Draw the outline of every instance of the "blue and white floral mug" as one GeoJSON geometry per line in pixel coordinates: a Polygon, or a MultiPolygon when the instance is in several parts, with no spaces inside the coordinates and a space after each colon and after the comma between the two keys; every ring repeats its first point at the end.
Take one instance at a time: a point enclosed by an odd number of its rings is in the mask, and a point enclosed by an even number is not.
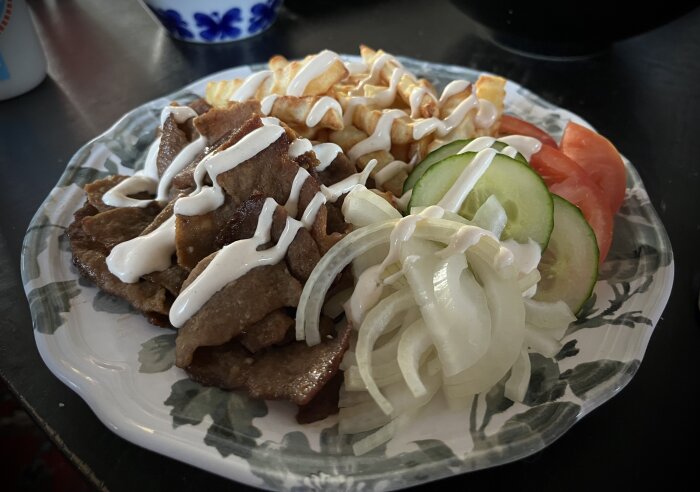
{"type": "Polygon", "coordinates": [[[275,19],[282,0],[143,0],[143,2],[172,37],[185,41],[199,43],[220,43],[234,41],[250,37],[262,32],[271,26],[275,19]]]}

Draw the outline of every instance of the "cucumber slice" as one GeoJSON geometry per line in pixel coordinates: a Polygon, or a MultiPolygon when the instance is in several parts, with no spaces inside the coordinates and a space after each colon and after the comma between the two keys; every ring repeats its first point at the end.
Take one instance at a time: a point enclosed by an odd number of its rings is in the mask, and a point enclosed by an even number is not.
{"type": "Polygon", "coordinates": [[[538,268],[541,276],[534,299],[539,301],[552,302],[563,300],[569,306],[573,313],[577,313],[592,293],[598,276],[598,268],[599,252],[595,234],[578,208],[557,195],[552,195],[554,207],[554,228],[547,248],[543,254],[538,268]]]}
{"type": "MultiPolygon", "coordinates": [[[[503,239],[511,238],[521,243],[526,243],[530,237],[544,249],[548,242],[553,226],[553,207],[551,195],[539,175],[526,164],[497,153],[488,169],[476,184],[465,200],[459,212],[461,216],[471,220],[479,208],[493,194],[505,210],[508,218],[503,234],[503,239]]],[[[414,207],[434,205],[440,201],[477,153],[469,152],[447,158],[432,166],[415,184],[408,210],[414,207]]]]}
{"type": "Polygon", "coordinates": [[[404,183],[403,193],[405,193],[412,188],[421,176],[433,165],[448,157],[455,155],[460,150],[470,141],[468,140],[457,140],[442,146],[428,154],[421,162],[416,165],[409,175],[404,183]]]}
{"type": "MultiPolygon", "coordinates": [[[[446,158],[457,154],[460,150],[474,139],[467,139],[465,140],[457,140],[447,144],[431,152],[418,164],[414,168],[404,183],[403,192],[404,193],[413,188],[415,184],[426,171],[435,164],[446,158]]],[[[500,152],[508,145],[503,142],[497,141],[491,146],[500,152]]],[[[522,154],[517,153],[515,159],[527,164],[529,164],[522,154]]]]}

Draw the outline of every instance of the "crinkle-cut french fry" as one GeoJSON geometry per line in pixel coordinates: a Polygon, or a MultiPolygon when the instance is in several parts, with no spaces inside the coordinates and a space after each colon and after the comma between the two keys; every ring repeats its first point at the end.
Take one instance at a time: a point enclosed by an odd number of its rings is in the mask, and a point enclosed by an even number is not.
{"type": "MultiPolygon", "coordinates": [[[[503,111],[505,95],[505,79],[496,76],[488,75],[481,75],[473,87],[473,88],[478,99],[489,101],[494,107],[496,111],[496,117],[493,124],[487,128],[478,128],[475,123],[476,109],[470,111],[460,124],[456,127],[447,135],[441,138],[436,138],[429,146],[429,150],[433,150],[441,146],[446,143],[459,139],[472,138],[487,135],[495,135],[497,131],[503,111]]],[[[449,115],[466,97],[464,90],[459,96],[455,95],[448,99],[441,109],[441,117],[443,118],[449,115]]]]}
{"type": "MultiPolygon", "coordinates": [[[[361,156],[357,161],[357,165],[359,169],[363,169],[371,159],[377,159],[377,164],[370,174],[373,179],[379,171],[380,171],[393,161],[402,159],[390,152],[384,150],[380,150],[361,156]]],[[[393,176],[381,184],[380,188],[386,191],[390,191],[395,194],[400,194],[404,182],[408,175],[407,169],[401,169],[393,176]]]]}
{"type": "MultiPolygon", "coordinates": [[[[434,89],[430,83],[423,79],[419,80],[409,71],[405,69],[392,57],[383,64],[379,73],[380,79],[383,83],[384,87],[389,87],[396,69],[402,70],[403,74],[399,77],[396,89],[398,95],[405,105],[410,106],[411,96],[415,90],[421,90],[423,94],[419,102],[415,116],[425,118],[437,116],[439,111],[434,89]]],[[[371,68],[375,61],[386,54],[383,50],[375,51],[370,48],[365,46],[361,46],[361,54],[367,65],[371,68]]],[[[368,93],[368,88],[366,85],[365,90],[365,96],[370,97],[377,93],[377,87],[369,90],[375,94],[368,93]]]]}
{"type": "Polygon", "coordinates": [[[242,83],[243,81],[239,79],[229,80],[213,81],[208,83],[205,90],[205,99],[208,104],[216,108],[222,108],[227,106],[231,96],[242,83]]]}
{"type": "Polygon", "coordinates": [[[373,159],[377,159],[377,164],[370,174],[371,177],[382,168],[389,163],[395,160],[394,156],[389,152],[385,150],[380,150],[378,151],[370,152],[358,158],[356,162],[358,169],[363,170],[367,164],[369,162],[373,159]]]}
{"type": "Polygon", "coordinates": [[[398,173],[382,184],[382,188],[386,191],[391,192],[394,196],[401,197],[403,189],[403,185],[408,176],[408,172],[402,169],[398,173]]]}
{"type": "MultiPolygon", "coordinates": [[[[274,102],[271,109],[270,115],[278,118],[283,121],[297,125],[307,125],[307,119],[313,107],[323,96],[302,97],[288,96],[280,96],[274,102]]],[[[335,108],[330,108],[323,115],[318,123],[313,127],[322,128],[329,128],[335,130],[339,130],[343,128],[343,121],[342,116],[335,108]]]]}
{"type": "Polygon", "coordinates": [[[444,119],[448,117],[460,104],[472,94],[473,90],[473,85],[465,90],[455,94],[446,99],[440,106],[439,118],[444,119]]]}
{"type": "Polygon", "coordinates": [[[413,160],[414,163],[418,163],[429,153],[429,149],[430,145],[434,139],[434,135],[430,134],[417,141],[414,142],[410,145],[408,154],[409,160],[413,160]]]}
{"type": "Polygon", "coordinates": [[[439,117],[444,118],[453,112],[452,111],[464,100],[472,94],[473,86],[471,85],[464,90],[460,92],[453,94],[439,104],[439,117]]]}
{"type": "MultiPolygon", "coordinates": [[[[353,116],[353,123],[359,128],[370,135],[375,131],[377,124],[383,113],[382,110],[374,109],[361,105],[356,107],[353,116]]],[[[413,141],[412,129],[410,126],[411,121],[408,115],[404,117],[395,119],[392,124],[391,131],[391,140],[392,144],[406,144],[413,141]]]]}
{"type": "Polygon", "coordinates": [[[388,191],[383,191],[375,189],[370,190],[375,193],[377,195],[385,200],[393,206],[395,202],[395,195],[392,193],[388,191]]]}
{"type": "Polygon", "coordinates": [[[339,100],[342,98],[347,98],[350,93],[357,88],[357,84],[347,79],[339,83],[334,85],[330,90],[329,95],[339,100]]]}
{"type": "Polygon", "coordinates": [[[377,53],[377,51],[361,43],[360,48],[360,54],[363,60],[366,65],[370,65],[377,53]]]}
{"type": "Polygon", "coordinates": [[[399,79],[398,90],[398,94],[404,102],[410,106],[410,100],[412,95],[415,90],[420,90],[423,94],[420,99],[415,117],[427,118],[437,116],[439,112],[437,101],[434,93],[431,93],[429,89],[420,84],[420,80],[417,80],[411,76],[405,74],[399,79]]]}
{"type": "MultiPolygon", "coordinates": [[[[231,99],[244,82],[244,79],[234,79],[226,81],[217,81],[209,82],[205,90],[205,100],[211,105],[217,108],[226,107],[231,99]]],[[[272,77],[267,77],[258,87],[250,99],[255,99],[260,100],[264,97],[269,94],[273,83],[272,77]]]]}
{"type": "Polygon", "coordinates": [[[329,142],[330,141],[329,137],[332,130],[325,128],[319,128],[315,129],[317,130],[314,136],[314,144],[319,143],[329,142]]]}
{"type": "MultiPolygon", "coordinates": [[[[302,94],[297,94],[300,96],[317,96],[326,94],[335,84],[346,78],[349,73],[345,65],[340,59],[336,59],[326,67],[323,73],[312,79],[305,87],[302,94]]],[[[290,84],[299,73],[299,71],[320,54],[308,56],[301,61],[295,61],[289,62],[283,65],[280,61],[275,61],[271,66],[282,66],[274,69],[274,82],[270,92],[277,94],[286,94],[290,84]]]]}
{"type": "Polygon", "coordinates": [[[431,151],[449,142],[460,139],[466,139],[484,135],[485,133],[480,134],[474,122],[474,117],[477,111],[476,109],[469,111],[466,116],[451,132],[441,138],[437,138],[431,143],[430,148],[431,151]]]}
{"type": "Polygon", "coordinates": [[[300,125],[290,124],[290,126],[296,133],[300,138],[305,138],[311,140],[319,140],[318,135],[320,130],[318,127],[310,128],[303,124],[300,125]]]}
{"type": "Polygon", "coordinates": [[[367,138],[368,134],[353,125],[345,125],[342,130],[331,132],[329,136],[329,141],[340,146],[343,152],[347,153],[354,145],[367,138]]]}
{"type": "Polygon", "coordinates": [[[290,63],[284,56],[280,55],[272,56],[268,62],[269,69],[273,71],[281,70],[290,63]]]}
{"type": "MultiPolygon", "coordinates": [[[[402,160],[397,156],[390,152],[383,150],[379,150],[363,155],[357,159],[356,164],[359,170],[364,169],[368,162],[374,159],[378,162],[370,174],[373,179],[379,171],[392,162],[396,160],[402,160]]],[[[400,195],[404,182],[408,175],[407,169],[402,169],[393,176],[380,185],[380,189],[400,195]]]]}
{"type": "Polygon", "coordinates": [[[390,153],[394,156],[394,159],[400,160],[406,162],[409,160],[409,151],[411,146],[411,142],[406,144],[392,144],[390,149],[390,153]]]}
{"type": "Polygon", "coordinates": [[[479,99],[487,100],[495,106],[497,116],[494,125],[489,129],[491,134],[495,134],[499,126],[504,107],[505,93],[505,88],[506,80],[501,77],[489,75],[481,75],[478,79],[475,85],[476,94],[479,99]]]}
{"type": "Polygon", "coordinates": [[[422,78],[418,79],[418,85],[423,88],[429,91],[433,96],[437,97],[437,91],[435,87],[432,82],[426,79],[422,78]]]}

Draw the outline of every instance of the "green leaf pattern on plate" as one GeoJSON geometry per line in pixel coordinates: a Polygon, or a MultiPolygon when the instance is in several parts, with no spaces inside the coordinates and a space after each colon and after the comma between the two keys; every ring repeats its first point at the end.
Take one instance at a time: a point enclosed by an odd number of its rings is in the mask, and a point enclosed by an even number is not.
{"type": "Polygon", "coordinates": [[[65,320],[64,315],[68,314],[71,308],[71,300],[80,294],[80,290],[77,286],[77,281],[72,280],[61,282],[53,282],[32,290],[27,294],[34,327],[38,331],[42,333],[51,334],[64,324],[65,320]]]}
{"type": "Polygon", "coordinates": [[[143,343],[138,355],[139,367],[139,372],[148,374],[165,372],[175,365],[175,340],[176,336],[173,332],[161,335],[157,336],[143,343]]]}
{"type": "Polygon", "coordinates": [[[254,400],[239,392],[229,392],[211,387],[205,387],[189,379],[182,379],[173,384],[171,395],[163,402],[167,406],[172,406],[173,428],[188,424],[193,425],[201,424],[205,416],[209,415],[213,422],[209,425],[204,441],[207,445],[215,447],[223,458],[232,454],[245,458],[249,457],[256,446],[256,438],[262,435],[261,431],[252,424],[252,419],[267,415],[267,408],[264,401],[254,400]]]}

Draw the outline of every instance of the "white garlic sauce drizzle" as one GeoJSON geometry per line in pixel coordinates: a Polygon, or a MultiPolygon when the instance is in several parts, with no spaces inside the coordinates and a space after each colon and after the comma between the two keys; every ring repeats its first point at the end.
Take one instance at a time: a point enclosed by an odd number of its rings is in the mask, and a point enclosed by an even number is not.
{"type": "Polygon", "coordinates": [[[348,99],[346,105],[345,110],[343,116],[344,125],[348,126],[353,123],[353,118],[356,107],[370,102],[369,98],[358,96],[353,96],[348,99]]]}
{"type": "Polygon", "coordinates": [[[170,267],[173,253],[175,252],[175,216],[173,215],[160,226],[148,234],[140,236],[116,245],[111,251],[106,260],[108,270],[123,282],[128,283],[133,283],[138,281],[142,275],[156,271],[161,271],[170,267]]]}
{"type": "Polygon", "coordinates": [[[261,118],[261,121],[264,126],[281,126],[281,123],[279,119],[275,117],[270,116],[266,116],[268,117],[261,118]]]}
{"type": "Polygon", "coordinates": [[[382,262],[363,271],[358,278],[352,295],[345,305],[346,314],[351,323],[356,327],[360,326],[368,310],[372,308],[379,300],[383,291],[384,284],[381,280],[381,275],[388,266],[400,260],[400,251],[402,244],[410,239],[415,231],[417,223],[427,218],[441,218],[444,214],[444,210],[438,206],[429,206],[418,214],[406,216],[398,220],[391,232],[389,238],[389,252],[382,262]]]}
{"type": "Polygon", "coordinates": [[[374,60],[371,66],[369,75],[360,81],[356,87],[350,93],[351,97],[347,100],[344,117],[344,123],[348,125],[352,124],[352,120],[356,107],[365,104],[371,103],[380,108],[384,108],[390,105],[395,99],[399,81],[403,75],[408,73],[397,59],[387,53],[383,53],[374,60]],[[381,71],[387,62],[391,62],[396,65],[390,77],[389,86],[381,91],[377,92],[371,99],[363,96],[364,92],[364,87],[369,84],[379,84],[381,71]]]}
{"type": "Polygon", "coordinates": [[[334,63],[340,60],[339,56],[335,53],[329,50],[324,50],[311,58],[298,72],[288,85],[286,93],[288,95],[300,97],[304,95],[304,92],[309,83],[321,75],[334,63]]]}
{"type": "Polygon", "coordinates": [[[348,70],[350,75],[354,75],[359,73],[363,73],[367,69],[367,65],[362,61],[348,61],[345,65],[348,70]]]}
{"type": "MultiPolygon", "coordinates": [[[[150,199],[135,199],[127,196],[141,192],[146,192],[157,195],[155,199],[160,201],[167,200],[171,179],[201,151],[205,148],[207,143],[206,139],[202,136],[187,145],[178,153],[159,180],[157,164],[157,159],[160,147],[161,139],[159,135],[150,146],[145,160],[143,170],[136,173],[109,190],[104,194],[102,200],[107,205],[115,207],[133,207],[144,208],[154,200],[150,199]]],[[[165,106],[161,112],[159,121],[162,128],[171,114],[177,124],[181,124],[192,118],[196,117],[197,113],[190,106],[165,106]]]]}
{"type": "Polygon", "coordinates": [[[409,170],[411,166],[407,163],[399,160],[395,160],[388,163],[378,171],[374,174],[374,179],[376,186],[382,188],[384,184],[400,173],[403,170],[409,170]]]}
{"type": "Polygon", "coordinates": [[[390,162],[375,173],[374,180],[377,187],[383,188],[383,185],[403,171],[410,173],[420,157],[420,153],[415,153],[411,158],[408,163],[398,160],[390,162]]]}
{"type": "Polygon", "coordinates": [[[503,246],[495,235],[489,231],[472,225],[464,225],[450,237],[450,242],[445,248],[437,252],[436,255],[442,258],[448,258],[453,255],[459,254],[463,254],[470,248],[478,243],[483,237],[488,237],[502,245],[494,259],[494,268],[501,269],[514,264],[514,255],[511,250],[503,246]]]}
{"type": "Polygon", "coordinates": [[[302,138],[296,138],[290,145],[288,155],[293,159],[294,159],[307,152],[312,151],[314,152],[319,163],[315,168],[316,171],[320,172],[328,168],[342,150],[338,145],[329,142],[312,145],[308,139],[302,138]]]}
{"type": "Polygon", "coordinates": [[[369,84],[376,85],[380,80],[380,73],[386,63],[390,61],[396,64],[397,67],[401,67],[401,64],[391,55],[387,53],[383,53],[376,57],[372,64],[368,75],[358,83],[351,93],[354,95],[361,95],[365,86],[369,84]]]}
{"type": "Polygon", "coordinates": [[[295,159],[301,155],[305,153],[313,150],[313,146],[309,140],[304,138],[297,138],[291,142],[290,146],[288,150],[288,154],[290,158],[295,159]]]}
{"type": "Polygon", "coordinates": [[[498,116],[498,112],[496,106],[486,99],[479,99],[479,108],[475,116],[474,121],[477,128],[490,128],[495,123],[498,116]]]}
{"type": "Polygon", "coordinates": [[[439,137],[443,137],[448,134],[461,123],[469,112],[474,109],[479,107],[479,101],[473,93],[458,105],[451,114],[442,119],[435,117],[417,120],[413,124],[413,139],[418,140],[435,131],[439,137]]]}
{"type": "Polygon", "coordinates": [[[396,206],[399,210],[403,212],[407,212],[407,208],[411,199],[413,189],[410,189],[404,193],[401,197],[395,199],[394,202],[396,206]]]}
{"type": "Polygon", "coordinates": [[[323,171],[328,168],[338,155],[342,153],[342,149],[336,144],[328,142],[329,143],[321,143],[313,146],[313,150],[320,164],[314,169],[319,172],[323,171]]]}
{"type": "Polygon", "coordinates": [[[368,153],[380,150],[384,150],[388,151],[391,147],[391,130],[394,120],[408,116],[404,112],[398,109],[385,111],[379,119],[372,134],[367,138],[354,145],[348,152],[348,156],[352,161],[356,161],[359,157],[368,153]]]}
{"type": "Polygon", "coordinates": [[[458,213],[461,208],[464,201],[475,185],[487,170],[497,153],[496,149],[487,148],[478,152],[472,160],[461,173],[457,179],[444,196],[440,200],[437,205],[451,212],[458,213]]]}
{"type": "Polygon", "coordinates": [[[135,199],[128,196],[142,192],[147,192],[150,194],[155,194],[157,185],[157,181],[147,176],[140,171],[132,176],[122,181],[103,194],[102,200],[106,205],[114,207],[129,207],[144,208],[154,201],[150,199],[135,199]]]}
{"type": "Polygon", "coordinates": [[[467,90],[472,86],[471,82],[464,80],[454,80],[447,84],[443,90],[439,99],[438,103],[442,105],[447,100],[454,95],[458,94],[467,90]]]}
{"type": "Polygon", "coordinates": [[[306,170],[300,167],[297,172],[293,181],[288,199],[284,206],[289,217],[295,218],[298,212],[298,203],[302,186],[310,176],[306,170]]]}
{"type": "MultiPolygon", "coordinates": [[[[329,187],[321,186],[321,191],[317,192],[304,211],[300,220],[295,219],[302,187],[310,174],[300,167],[292,183],[288,199],[284,206],[288,213],[285,228],[275,246],[263,251],[258,251],[257,247],[270,241],[273,212],[277,204],[273,198],[267,198],[259,218],[254,238],[233,242],[220,250],[208,266],[176,299],[170,311],[170,319],[173,326],[180,327],[189,319],[217,292],[227,284],[236,280],[256,266],[275,264],[281,260],[300,228],[311,228],[321,207],[328,202],[333,202],[359,184],[364,184],[377,161],[372,159],[361,173],[356,173],[329,187]]],[[[124,283],[137,283],[143,275],[169,268],[175,248],[176,215],[199,215],[215,209],[223,203],[224,198],[223,191],[217,181],[218,175],[231,169],[253,157],[273,143],[286,132],[283,128],[275,124],[276,118],[266,118],[265,125],[253,131],[229,148],[209,154],[200,161],[195,169],[194,177],[197,188],[190,196],[178,199],[174,206],[174,215],[153,231],[115,246],[107,258],[108,269],[124,283]],[[203,185],[205,175],[209,176],[213,184],[209,186],[203,185]]],[[[335,157],[340,149],[328,146],[326,153],[335,157]]],[[[138,179],[149,179],[142,175],[138,175],[138,179]]]]}
{"type": "Polygon", "coordinates": [[[176,156],[171,163],[166,169],[162,176],[158,185],[156,199],[161,201],[169,199],[169,192],[173,178],[185,168],[199,153],[204,151],[208,142],[205,136],[200,135],[197,139],[186,145],[176,156]]]}
{"type": "Polygon", "coordinates": [[[310,110],[306,118],[305,123],[307,127],[312,128],[319,124],[328,111],[335,110],[341,118],[343,114],[341,104],[335,99],[328,96],[324,96],[317,100],[310,110]]]}
{"type": "Polygon", "coordinates": [[[421,104],[423,100],[426,96],[434,100],[436,98],[428,90],[422,87],[415,87],[412,91],[409,98],[410,114],[411,118],[418,118],[420,115],[421,104]]]}
{"type": "Polygon", "coordinates": [[[499,137],[498,140],[505,143],[510,147],[516,149],[516,151],[523,155],[528,162],[531,160],[532,156],[541,150],[543,144],[537,139],[532,137],[520,135],[508,135],[510,136],[499,137]]]}
{"type": "Polygon", "coordinates": [[[198,116],[196,112],[191,107],[187,106],[166,106],[162,111],[160,117],[160,124],[162,128],[170,114],[174,117],[176,123],[181,124],[191,118],[198,116]]]}
{"type": "Polygon", "coordinates": [[[235,168],[240,164],[250,159],[268,147],[282,136],[285,132],[283,128],[275,125],[265,125],[254,130],[245,136],[235,144],[221,151],[211,153],[204,157],[195,168],[194,175],[196,189],[191,195],[179,199],[175,204],[175,214],[193,216],[210,212],[220,207],[224,202],[224,193],[217,180],[218,175],[235,168]],[[203,186],[204,178],[208,175],[212,182],[212,186],[203,186]]]}
{"type": "Polygon", "coordinates": [[[275,264],[282,260],[300,228],[308,229],[313,226],[316,216],[322,205],[328,201],[333,201],[367,178],[369,171],[351,176],[331,187],[326,188],[322,186],[307,206],[300,220],[294,219],[303,182],[309,177],[309,173],[300,168],[296,175],[285,207],[288,211],[294,209],[294,215],[290,211],[283,231],[275,245],[267,250],[258,251],[258,247],[270,241],[272,221],[277,202],[271,198],[266,198],[253,238],[236,241],[226,246],[219,251],[210,263],[190,285],[181,292],[174,302],[169,313],[171,324],[178,328],[183,326],[215,293],[256,267],[275,264]]]}
{"type": "MultiPolygon", "coordinates": [[[[441,207],[452,212],[458,213],[464,201],[478,181],[488,169],[495,157],[499,151],[490,147],[496,142],[496,138],[486,136],[476,138],[460,150],[458,154],[469,152],[477,152],[472,160],[465,168],[451,187],[438,203],[441,207]]],[[[540,151],[541,143],[532,137],[519,136],[504,137],[499,140],[508,145],[501,152],[514,157],[516,152],[520,152],[529,160],[534,152],[540,151]]]]}
{"type": "Polygon", "coordinates": [[[264,97],[261,101],[261,111],[265,116],[269,115],[272,111],[274,104],[280,95],[275,94],[271,94],[264,97]]]}
{"type": "Polygon", "coordinates": [[[159,135],[150,146],[144,163],[143,171],[144,175],[156,181],[159,179],[157,164],[157,158],[159,151],[161,141],[161,137],[159,135]]]}
{"type": "Polygon", "coordinates": [[[236,280],[255,267],[276,264],[283,258],[296,233],[302,226],[301,222],[291,219],[287,219],[283,233],[275,245],[265,250],[258,251],[258,247],[270,241],[273,215],[278,204],[273,198],[267,198],[259,217],[255,233],[252,238],[235,241],[224,247],[217,253],[209,264],[180,294],[174,301],[169,314],[171,324],[176,328],[180,328],[197,312],[202,308],[211,297],[230,283],[236,280]]]}
{"type": "Polygon", "coordinates": [[[255,96],[260,86],[274,73],[270,70],[263,70],[251,74],[245,79],[240,87],[233,93],[229,99],[229,101],[234,101],[241,102],[255,97],[255,96]]]}

